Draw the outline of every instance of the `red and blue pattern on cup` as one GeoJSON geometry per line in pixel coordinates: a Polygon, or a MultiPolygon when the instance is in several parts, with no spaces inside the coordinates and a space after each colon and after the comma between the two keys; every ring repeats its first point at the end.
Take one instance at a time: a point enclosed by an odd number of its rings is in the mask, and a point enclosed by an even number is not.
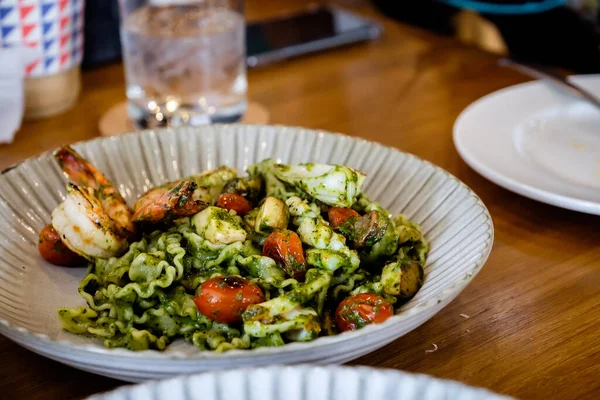
{"type": "Polygon", "coordinates": [[[27,65],[25,73],[28,77],[52,75],[69,69],[80,64],[83,56],[83,46],[84,0],[0,0],[0,47],[7,47],[20,46],[24,45],[37,50],[40,58],[27,65]]]}

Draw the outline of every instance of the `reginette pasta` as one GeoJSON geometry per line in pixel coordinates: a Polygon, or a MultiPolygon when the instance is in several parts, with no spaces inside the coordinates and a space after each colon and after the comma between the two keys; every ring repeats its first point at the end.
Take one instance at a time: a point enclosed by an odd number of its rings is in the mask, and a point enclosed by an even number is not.
{"type": "Polygon", "coordinates": [[[318,164],[285,165],[269,160],[250,166],[246,177],[239,177],[232,168],[223,167],[153,188],[139,198],[132,210],[104,175],[71,149],[65,146],[55,154],[70,180],[66,200],[52,213],[52,222],[40,234],[40,253],[46,260],[59,265],[88,265],[88,272],[77,288],[86,305],[58,310],[59,319],[65,331],[101,339],[108,348],[120,347],[132,350],[163,349],[175,340],[183,339],[203,350],[221,351],[283,345],[293,341],[307,341],[385,321],[403,303],[415,295],[423,283],[428,246],[417,224],[400,215],[395,218],[361,192],[365,175],[347,166],[318,164]]]}

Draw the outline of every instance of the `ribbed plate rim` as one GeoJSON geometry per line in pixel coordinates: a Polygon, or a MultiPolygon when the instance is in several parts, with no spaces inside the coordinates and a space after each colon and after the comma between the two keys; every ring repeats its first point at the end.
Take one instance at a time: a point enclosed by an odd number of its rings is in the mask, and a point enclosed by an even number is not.
{"type": "Polygon", "coordinates": [[[390,368],[380,368],[365,366],[319,365],[302,363],[294,365],[276,364],[263,367],[255,367],[237,368],[230,370],[216,370],[174,377],[124,386],[108,391],[91,395],[83,400],[107,400],[119,395],[131,400],[131,391],[142,387],[147,388],[150,394],[156,393],[157,386],[169,382],[177,382],[190,390],[194,385],[194,379],[200,376],[212,375],[217,378],[221,375],[236,373],[246,375],[265,373],[272,377],[284,376],[287,371],[292,372],[294,376],[300,376],[302,380],[308,375],[325,371],[333,379],[340,378],[335,376],[351,371],[356,372],[365,380],[370,377],[379,376],[387,380],[395,378],[406,378],[412,383],[421,385],[433,382],[439,383],[445,386],[454,386],[464,392],[465,395],[486,395],[484,399],[495,400],[509,400],[513,397],[494,392],[484,387],[470,385],[453,379],[441,378],[422,373],[404,371],[390,368]],[[421,380],[426,381],[421,384],[421,380]]]}

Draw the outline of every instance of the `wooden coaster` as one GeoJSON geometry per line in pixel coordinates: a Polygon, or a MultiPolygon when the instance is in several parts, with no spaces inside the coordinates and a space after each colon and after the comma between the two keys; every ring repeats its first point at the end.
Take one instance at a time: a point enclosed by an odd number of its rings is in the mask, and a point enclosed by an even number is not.
{"type": "MultiPolygon", "coordinates": [[[[101,136],[110,136],[123,133],[136,131],[137,129],[130,120],[127,111],[127,104],[125,101],[114,106],[105,113],[100,119],[99,124],[99,128],[101,136]]],[[[246,114],[245,114],[240,123],[257,125],[263,124],[267,124],[269,120],[269,112],[263,105],[253,102],[249,102],[246,114]]]]}

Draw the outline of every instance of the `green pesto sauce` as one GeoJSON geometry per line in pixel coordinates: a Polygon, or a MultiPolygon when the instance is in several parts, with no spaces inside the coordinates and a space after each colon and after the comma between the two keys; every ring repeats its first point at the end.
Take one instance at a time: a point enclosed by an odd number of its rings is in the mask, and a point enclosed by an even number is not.
{"type": "Polygon", "coordinates": [[[217,218],[217,219],[221,221],[226,222],[235,226],[238,226],[239,224],[232,214],[231,214],[226,210],[218,208],[215,208],[212,215],[217,218]]]}
{"type": "MultiPolygon", "coordinates": [[[[119,257],[93,260],[89,273],[80,283],[79,293],[89,306],[58,309],[58,317],[64,329],[72,333],[88,335],[104,341],[105,346],[138,350],[151,349],[162,350],[174,340],[183,339],[203,350],[222,351],[270,346],[281,346],[292,341],[313,340],[325,331],[331,332],[336,317],[331,315],[342,300],[355,293],[376,293],[392,304],[415,294],[423,282],[423,267],[428,249],[417,225],[403,218],[398,220],[399,230],[391,221],[380,240],[357,252],[348,242],[340,244],[339,232],[349,239],[353,233],[333,229],[319,216],[314,219],[314,232],[302,232],[303,250],[307,264],[300,263],[288,255],[282,266],[262,254],[262,243],[251,235],[258,236],[248,225],[254,224],[267,195],[284,201],[293,196],[298,196],[314,208],[315,204],[326,203],[321,198],[353,203],[353,207],[362,214],[374,209],[386,211],[362,195],[356,186],[363,177],[351,169],[338,165],[320,176],[301,177],[302,170],[308,176],[317,172],[317,164],[308,163],[301,168],[275,164],[272,160],[249,167],[253,180],[256,198],[249,199],[255,208],[242,219],[220,208],[211,208],[197,220],[191,217],[151,227],[119,257]],[[267,301],[234,311],[241,314],[242,320],[226,325],[213,320],[223,314],[218,308],[202,315],[194,302],[194,296],[202,291],[202,284],[215,275],[240,276],[260,288],[267,301]],[[225,244],[208,241],[206,233],[237,234],[237,228],[248,234],[247,239],[225,244]],[[333,192],[326,183],[329,178],[346,180],[333,192]],[[384,265],[397,262],[400,268],[384,272],[384,265]],[[204,232],[198,232],[191,221],[202,221],[204,232]],[[280,173],[287,173],[289,182],[282,182],[280,173]],[[385,293],[389,287],[396,295],[385,293]]],[[[231,183],[236,177],[231,171],[221,170],[218,176],[201,180],[211,197],[219,194],[230,183],[228,190],[238,188],[238,182],[231,183]]],[[[291,218],[285,204],[285,226],[278,226],[279,214],[263,215],[259,231],[285,228],[298,233],[301,218],[291,218]]],[[[369,323],[357,312],[352,312],[347,316],[359,328],[369,323]]],[[[232,296],[236,302],[244,301],[245,291],[238,290],[232,296]]],[[[176,206],[185,207],[194,199],[183,196],[176,206]]]]}

